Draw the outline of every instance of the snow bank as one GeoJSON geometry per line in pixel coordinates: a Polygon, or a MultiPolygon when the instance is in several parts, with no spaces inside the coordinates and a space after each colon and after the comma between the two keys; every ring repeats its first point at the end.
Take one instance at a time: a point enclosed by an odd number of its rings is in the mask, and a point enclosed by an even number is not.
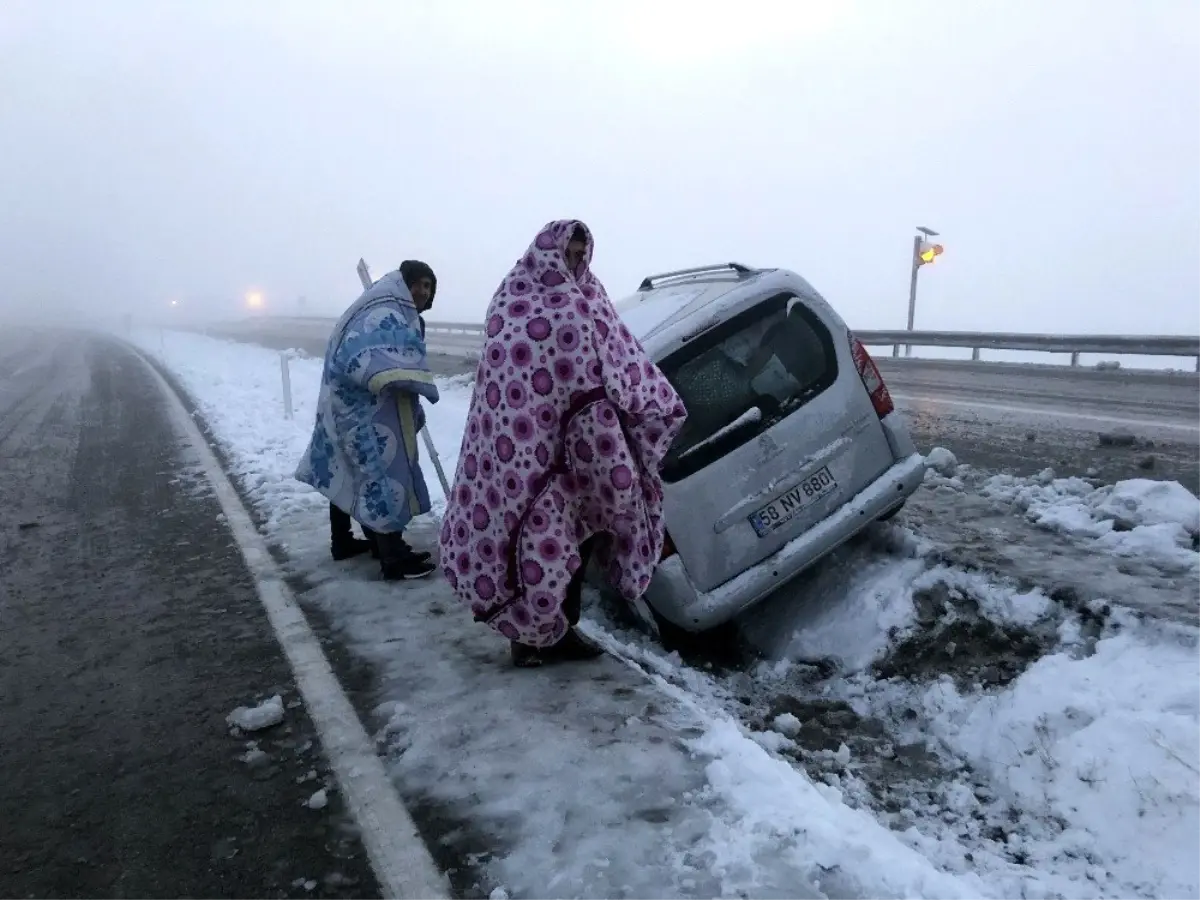
{"type": "Polygon", "coordinates": [[[994,891],[975,875],[942,872],[925,857],[884,827],[866,811],[849,808],[839,789],[812,780],[747,738],[734,722],[726,720],[715,722],[696,743],[697,750],[714,758],[707,768],[709,792],[727,806],[734,816],[733,824],[719,823],[717,837],[721,852],[714,852],[713,866],[731,876],[750,859],[758,869],[757,880],[771,885],[780,896],[800,896],[785,875],[788,869],[814,867],[824,875],[816,885],[829,896],[841,896],[866,889],[869,896],[957,898],[967,896],[995,896],[994,891]]]}
{"type": "Polygon", "coordinates": [[[1101,639],[1092,655],[1080,659],[1065,651],[1042,657],[1006,689],[987,695],[961,694],[946,680],[931,686],[922,701],[936,737],[951,751],[1003,787],[1012,806],[1023,811],[1023,819],[1013,836],[1034,867],[1049,870],[1077,868],[1085,879],[1115,887],[1120,896],[1197,896],[1200,891],[1197,844],[1200,834],[1200,692],[1197,688],[1197,650],[1194,638],[1173,640],[1135,630],[1101,639]]]}
{"type": "Polygon", "coordinates": [[[1011,505],[1039,527],[1092,540],[1096,550],[1122,556],[1148,557],[1164,564],[1179,567],[1196,567],[1200,562],[1195,546],[1196,537],[1200,534],[1200,500],[1179,482],[1133,479],[1098,487],[1080,478],[1045,478],[1023,479],[1008,475],[992,476],[980,486],[983,496],[1011,505]]]}
{"type": "MultiPolygon", "coordinates": [[[[931,743],[947,767],[932,804],[918,783],[905,805],[918,824],[905,832],[907,842],[944,870],[971,870],[1009,896],[1197,896],[1200,891],[1200,686],[1200,654],[1196,629],[1115,612],[1100,634],[1089,637],[1081,616],[1058,607],[1039,591],[1022,591],[961,570],[935,567],[911,580],[916,594],[940,585],[954,609],[933,611],[936,618],[952,622],[969,607],[1003,630],[1035,628],[1052,647],[1008,684],[998,687],[968,686],[946,674],[879,679],[863,666],[830,685],[829,696],[845,700],[864,718],[887,721],[897,743],[931,743]]],[[[885,649],[876,638],[854,645],[866,632],[849,626],[838,631],[842,660],[875,661],[919,630],[914,623],[892,634],[885,649]]],[[[902,590],[874,594],[891,598],[878,612],[894,622],[913,614],[902,590]]]]}

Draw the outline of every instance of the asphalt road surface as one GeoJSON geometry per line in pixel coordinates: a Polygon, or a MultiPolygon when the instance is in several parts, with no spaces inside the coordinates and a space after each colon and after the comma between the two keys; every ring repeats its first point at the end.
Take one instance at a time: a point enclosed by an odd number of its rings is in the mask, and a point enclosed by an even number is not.
{"type": "Polygon", "coordinates": [[[0,774],[0,897],[302,897],[379,896],[366,856],[334,790],[324,810],[304,805],[317,789],[333,781],[284,659],[220,510],[172,425],[159,388],[142,362],[124,347],[100,336],[6,327],[0,336],[0,774]],[[285,720],[274,728],[235,738],[224,720],[230,711],[279,692],[286,703],[285,720]],[[250,738],[265,755],[247,754],[250,738]]]}
{"type": "Polygon", "coordinates": [[[1027,476],[1050,466],[1060,476],[1085,476],[1109,483],[1129,478],[1177,479],[1194,493],[1200,493],[1200,381],[1194,373],[1108,371],[1060,366],[1037,366],[959,361],[879,359],[881,370],[900,408],[906,411],[918,447],[945,446],[961,460],[986,469],[1027,476]]]}
{"type": "MultiPolygon", "coordinates": [[[[1050,467],[1060,476],[1085,476],[1108,482],[1139,477],[1176,480],[1200,494],[1200,380],[1195,373],[1150,372],[945,360],[891,358],[884,347],[872,351],[899,407],[907,413],[919,449],[941,446],[951,450],[960,460],[988,470],[1026,476],[1050,467]]],[[[331,322],[325,318],[273,320],[266,318],[208,327],[211,336],[243,340],[278,349],[299,349],[322,358],[331,322]]],[[[475,363],[463,356],[478,337],[430,333],[430,366],[437,374],[452,375],[474,370],[475,363]]]]}

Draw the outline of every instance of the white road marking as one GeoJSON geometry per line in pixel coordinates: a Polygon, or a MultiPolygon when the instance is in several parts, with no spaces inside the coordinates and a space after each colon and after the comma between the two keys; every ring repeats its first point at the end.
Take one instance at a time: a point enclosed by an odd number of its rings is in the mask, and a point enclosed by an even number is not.
{"type": "Polygon", "coordinates": [[[931,396],[918,396],[892,391],[893,400],[961,407],[978,410],[983,409],[1029,416],[1046,416],[1061,420],[1077,420],[1094,424],[1119,425],[1134,428],[1166,430],[1189,436],[1196,436],[1200,431],[1200,426],[1174,423],[1163,420],[1137,419],[1086,413],[1043,407],[1021,406],[999,403],[985,399],[967,401],[931,396]]]}
{"type": "Polygon", "coordinates": [[[335,675],[317,639],[235,489],[175,391],[141,352],[132,347],[159,383],[181,435],[189,441],[215,493],[250,573],[278,640],[288,658],[299,689],[349,809],[359,827],[373,869],[385,898],[450,898],[449,882],[434,862],[386,772],[364,728],[335,675]]]}

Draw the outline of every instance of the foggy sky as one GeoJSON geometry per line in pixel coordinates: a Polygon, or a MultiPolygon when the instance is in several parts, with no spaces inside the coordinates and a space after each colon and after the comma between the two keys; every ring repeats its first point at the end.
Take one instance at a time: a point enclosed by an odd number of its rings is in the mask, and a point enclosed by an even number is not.
{"type": "Polygon", "coordinates": [[[804,274],[856,328],[903,327],[913,226],[940,230],[946,253],[920,276],[917,328],[1133,333],[1194,333],[1200,322],[1200,5],[1192,0],[969,0],[681,3],[670,0],[359,2],[0,0],[0,309],[163,310],[170,300],[217,315],[236,314],[247,290],[260,290],[271,310],[292,315],[302,294],[310,312],[338,313],[360,292],[353,264],[365,255],[376,277],[408,257],[424,258],[440,275],[433,320],[479,320],[499,280],[546,220],[581,217],[597,234],[595,269],[616,299],[652,272],[719,260],[792,268],[804,274]]]}

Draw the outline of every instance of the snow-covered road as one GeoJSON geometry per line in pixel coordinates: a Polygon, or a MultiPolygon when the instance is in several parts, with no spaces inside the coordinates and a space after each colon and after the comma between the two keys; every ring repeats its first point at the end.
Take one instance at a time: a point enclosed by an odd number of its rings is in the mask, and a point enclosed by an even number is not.
{"type": "MultiPolygon", "coordinates": [[[[278,352],[186,333],[138,334],[137,344],[172,372],[196,406],[265,534],[307,588],[300,598],[370,670],[372,703],[360,712],[381,743],[391,774],[459,891],[472,896],[502,889],[510,896],[1196,896],[1200,891],[1196,846],[1200,836],[1200,654],[1196,621],[1200,501],[1178,483],[1141,480],[1109,484],[1042,474],[1023,479],[969,466],[935,451],[930,479],[902,517],[843,550],[739,623],[752,651],[720,667],[670,655],[605,607],[593,603],[588,625],[613,651],[597,668],[529,673],[509,669],[504,644],[469,618],[440,580],[395,586],[379,583],[369,562],[331,563],[325,501],[290,477],[308,439],[321,367],[318,359],[291,360],[295,418],[284,418],[278,352]]],[[[430,429],[448,472],[453,472],[469,396],[467,378],[442,381],[442,402],[427,409],[430,429]]],[[[413,543],[432,549],[438,509],[413,529],[413,543]]]]}

